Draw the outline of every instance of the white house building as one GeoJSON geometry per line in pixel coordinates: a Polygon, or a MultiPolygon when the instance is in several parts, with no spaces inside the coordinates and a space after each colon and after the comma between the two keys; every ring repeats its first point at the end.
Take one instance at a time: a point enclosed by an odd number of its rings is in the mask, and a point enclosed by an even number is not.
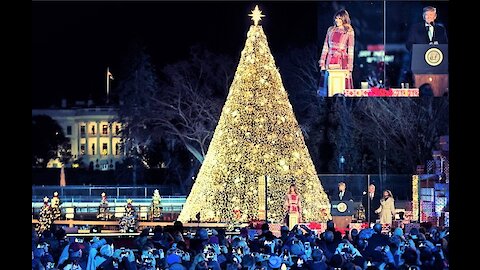
{"type": "MultiPolygon", "coordinates": [[[[37,115],[47,115],[56,120],[63,130],[65,135],[70,141],[69,145],[73,160],[81,158],[83,165],[87,167],[92,164],[94,169],[99,170],[105,170],[114,169],[116,161],[121,161],[124,157],[121,144],[122,144],[120,133],[123,125],[118,121],[118,109],[110,106],[96,107],[78,107],[66,108],[66,101],[62,101],[62,108],[54,109],[32,109],[32,116],[37,115]]],[[[62,165],[58,161],[50,161],[47,167],[58,167],[62,165]]]]}

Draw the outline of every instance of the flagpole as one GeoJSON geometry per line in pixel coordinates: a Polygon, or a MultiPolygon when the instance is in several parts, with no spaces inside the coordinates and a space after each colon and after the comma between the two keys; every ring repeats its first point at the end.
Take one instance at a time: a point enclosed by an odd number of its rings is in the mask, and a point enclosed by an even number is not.
{"type": "Polygon", "coordinates": [[[109,77],[110,72],[109,71],[109,67],[107,67],[106,78],[106,92],[107,96],[106,97],[106,103],[109,104],[109,89],[110,91],[109,86],[110,88],[109,82],[110,78],[109,77]]]}

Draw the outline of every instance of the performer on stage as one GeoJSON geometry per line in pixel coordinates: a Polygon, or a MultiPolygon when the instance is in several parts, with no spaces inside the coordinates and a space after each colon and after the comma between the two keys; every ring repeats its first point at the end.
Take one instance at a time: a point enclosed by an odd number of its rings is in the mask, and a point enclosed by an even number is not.
{"type": "Polygon", "coordinates": [[[362,198],[362,204],[365,209],[365,219],[366,219],[368,223],[376,223],[377,218],[378,220],[378,214],[374,211],[380,207],[380,196],[376,193],[375,192],[375,185],[371,183],[368,187],[368,193],[364,194],[362,198]]]}
{"type": "Polygon", "coordinates": [[[286,196],[285,199],[284,205],[284,209],[287,214],[286,215],[286,223],[289,227],[290,228],[297,224],[301,222],[302,210],[301,201],[301,197],[299,193],[298,195],[297,189],[295,184],[291,184],[289,191],[286,196]],[[294,223],[296,224],[291,224],[294,223]]]}
{"type": "Polygon", "coordinates": [[[444,26],[440,23],[434,23],[437,16],[436,7],[428,6],[423,9],[423,22],[412,25],[406,44],[407,49],[411,51],[412,47],[412,44],[447,44],[448,40],[446,30],[444,26]]]}
{"type": "Polygon", "coordinates": [[[374,212],[376,213],[380,213],[380,223],[383,224],[392,224],[392,220],[395,216],[395,212],[394,199],[391,191],[386,189],[383,193],[383,197],[380,201],[380,207],[374,212]]]}
{"type": "MultiPolygon", "coordinates": [[[[334,22],[333,25],[328,28],[319,62],[319,65],[322,71],[332,69],[344,69],[350,71],[345,83],[345,89],[352,89],[353,87],[352,75],[354,55],[354,31],[351,25],[349,14],[346,10],[343,9],[337,12],[336,12],[333,18],[334,22]]],[[[328,78],[324,78],[324,87],[328,89],[328,78]]]]}

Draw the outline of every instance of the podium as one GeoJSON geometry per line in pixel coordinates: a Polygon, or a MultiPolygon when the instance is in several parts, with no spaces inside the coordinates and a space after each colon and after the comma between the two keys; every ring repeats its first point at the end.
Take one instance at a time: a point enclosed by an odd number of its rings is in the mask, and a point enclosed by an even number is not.
{"type": "Polygon", "coordinates": [[[411,69],[414,76],[415,87],[419,87],[425,83],[429,83],[432,87],[434,97],[443,96],[444,93],[448,92],[449,85],[448,80],[448,44],[438,44],[434,45],[426,44],[412,44],[412,54],[411,69]]]}
{"type": "Polygon", "coordinates": [[[292,230],[295,225],[299,223],[299,213],[289,213],[288,218],[289,218],[288,220],[288,224],[289,230],[292,230]]]}
{"type": "Polygon", "coordinates": [[[348,70],[340,69],[329,69],[327,70],[328,82],[328,97],[332,97],[336,94],[344,94],[345,88],[345,80],[347,77],[349,72],[348,70]]]}
{"type": "Polygon", "coordinates": [[[354,205],[353,201],[331,201],[331,211],[332,219],[335,225],[335,227],[340,228],[347,228],[350,223],[351,224],[354,207],[354,205]]]}

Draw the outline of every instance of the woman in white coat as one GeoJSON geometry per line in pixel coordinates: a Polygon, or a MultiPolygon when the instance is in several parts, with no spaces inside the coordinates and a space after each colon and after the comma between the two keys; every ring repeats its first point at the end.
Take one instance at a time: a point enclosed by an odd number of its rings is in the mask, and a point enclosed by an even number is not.
{"type": "Polygon", "coordinates": [[[383,197],[380,201],[380,206],[375,212],[375,213],[379,213],[380,219],[380,224],[392,224],[392,219],[393,219],[395,215],[395,211],[394,200],[392,193],[390,190],[385,190],[383,193],[383,197]]]}

